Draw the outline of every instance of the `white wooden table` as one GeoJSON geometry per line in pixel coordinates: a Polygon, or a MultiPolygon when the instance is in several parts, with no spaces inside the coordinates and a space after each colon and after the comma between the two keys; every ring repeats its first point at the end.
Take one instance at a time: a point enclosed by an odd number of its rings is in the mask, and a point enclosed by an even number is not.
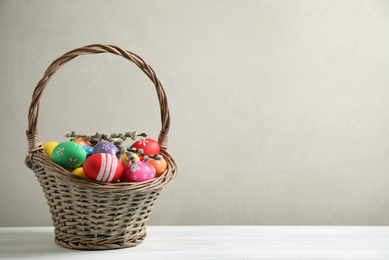
{"type": "Polygon", "coordinates": [[[147,226],[148,235],[145,241],[136,247],[124,249],[100,251],[84,251],[65,249],[55,244],[53,227],[15,228],[0,228],[0,259],[79,259],[88,260],[105,259],[109,260],[126,259],[144,260],[149,259],[256,259],[305,259],[309,260],[330,259],[361,259],[366,260],[389,259],[389,227],[341,226],[147,226]]]}

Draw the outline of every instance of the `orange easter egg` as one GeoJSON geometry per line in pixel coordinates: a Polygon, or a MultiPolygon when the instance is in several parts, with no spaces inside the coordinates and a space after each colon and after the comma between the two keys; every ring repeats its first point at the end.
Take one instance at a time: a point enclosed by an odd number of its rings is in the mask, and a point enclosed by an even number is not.
{"type": "Polygon", "coordinates": [[[82,146],[92,146],[92,144],[87,140],[79,138],[80,139],[76,139],[72,141],[79,144],[82,146]]]}
{"type": "Polygon", "coordinates": [[[160,160],[150,159],[148,163],[149,163],[154,166],[154,167],[156,171],[156,177],[159,177],[167,168],[167,161],[166,163],[165,159],[160,160]]]}

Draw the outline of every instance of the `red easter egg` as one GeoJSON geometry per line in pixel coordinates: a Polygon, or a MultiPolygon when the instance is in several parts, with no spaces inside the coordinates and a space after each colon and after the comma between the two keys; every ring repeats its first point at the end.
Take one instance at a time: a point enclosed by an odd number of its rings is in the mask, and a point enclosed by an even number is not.
{"type": "Polygon", "coordinates": [[[160,148],[159,143],[152,139],[144,138],[146,139],[141,139],[134,143],[130,148],[144,149],[143,150],[144,154],[147,155],[152,155],[159,154],[160,150],[160,148]]]}
{"type": "Polygon", "coordinates": [[[115,156],[111,154],[103,153],[97,153],[99,154],[94,154],[87,158],[83,164],[82,168],[83,168],[85,174],[89,178],[93,180],[101,181],[106,182],[115,182],[121,177],[123,172],[123,168],[122,164],[119,159],[115,156]]]}

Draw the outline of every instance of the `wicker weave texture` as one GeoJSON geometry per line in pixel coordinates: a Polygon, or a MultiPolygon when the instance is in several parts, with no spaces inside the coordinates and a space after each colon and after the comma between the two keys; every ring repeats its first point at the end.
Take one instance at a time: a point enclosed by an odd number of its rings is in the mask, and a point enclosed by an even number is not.
{"type": "Polygon", "coordinates": [[[35,89],[29,111],[27,136],[28,144],[28,153],[25,162],[28,167],[33,170],[43,190],[49,206],[55,231],[55,242],[61,246],[76,249],[113,249],[136,246],[143,241],[146,235],[146,225],[152,208],[162,189],[170,184],[177,174],[176,163],[167,151],[167,136],[170,125],[170,117],[166,95],[161,83],[149,65],[137,55],[112,45],[95,44],[76,49],[65,54],[53,62],[46,71],[42,79],[37,85],[35,89]],[[82,178],[72,174],[52,161],[44,152],[42,142],[38,134],[37,125],[38,119],[40,98],[49,80],[58,69],[72,59],[80,55],[110,53],[119,55],[133,62],[151,79],[155,86],[159,100],[161,115],[161,129],[158,141],[161,147],[161,154],[167,162],[168,166],[166,171],[159,177],[148,181],[137,183],[105,183],[82,178]]]}

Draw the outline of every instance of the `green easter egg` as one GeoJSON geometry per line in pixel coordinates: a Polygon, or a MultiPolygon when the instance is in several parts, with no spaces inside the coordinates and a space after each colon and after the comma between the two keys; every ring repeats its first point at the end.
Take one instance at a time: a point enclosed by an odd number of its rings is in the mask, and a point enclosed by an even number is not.
{"type": "Polygon", "coordinates": [[[73,142],[64,142],[59,144],[54,148],[54,149],[51,156],[52,156],[52,160],[56,163],[60,165],[64,168],[68,170],[77,168],[81,166],[85,160],[87,155],[85,150],[80,144],[73,142]]]}

